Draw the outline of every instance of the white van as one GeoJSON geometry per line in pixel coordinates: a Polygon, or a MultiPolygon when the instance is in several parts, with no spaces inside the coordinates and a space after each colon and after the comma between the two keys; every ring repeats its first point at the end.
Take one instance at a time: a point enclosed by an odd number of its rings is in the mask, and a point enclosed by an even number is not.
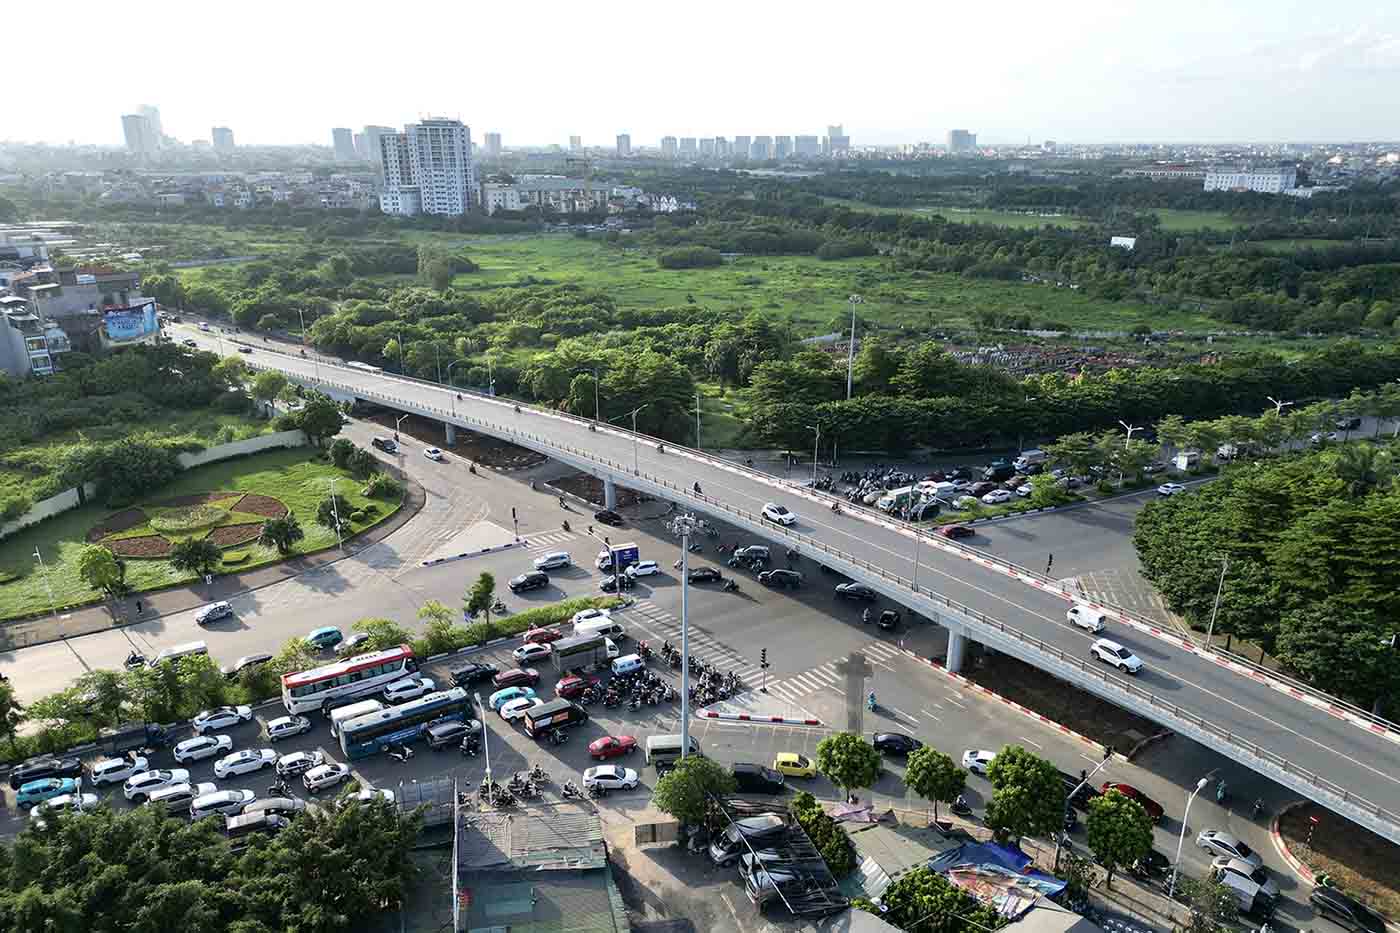
{"type": "MultiPolygon", "coordinates": [[[[645,748],[646,763],[661,769],[669,767],[679,760],[682,746],[681,736],[677,734],[655,735],[647,737],[645,748]]],[[[699,742],[692,734],[690,738],[690,754],[698,755],[702,754],[699,742]]]]}
{"type": "Polygon", "coordinates": [[[574,627],[574,636],[593,636],[600,635],[611,638],[621,638],[625,634],[622,626],[608,618],[604,618],[577,623],[574,627]]]}
{"type": "Polygon", "coordinates": [[[203,641],[195,641],[178,645],[162,650],[149,662],[149,666],[154,667],[165,661],[196,655],[208,655],[208,645],[203,641]]]}
{"type": "Polygon", "coordinates": [[[1235,896],[1240,913],[1267,916],[1272,913],[1276,900],[1265,893],[1261,886],[1249,878],[1236,873],[1212,867],[1209,876],[1212,880],[1230,890],[1235,896]]]}
{"type": "Polygon", "coordinates": [[[643,669],[644,663],[640,655],[630,654],[613,659],[611,666],[611,674],[615,676],[630,674],[643,669]]]}
{"type": "Polygon", "coordinates": [[[897,508],[902,508],[912,502],[916,494],[913,485],[890,490],[876,501],[876,508],[888,513],[897,508]]]}
{"type": "Polygon", "coordinates": [[[1104,620],[1106,616],[1105,611],[1082,605],[1076,605],[1067,610],[1067,617],[1069,622],[1076,626],[1092,633],[1100,633],[1104,628],[1104,620]]]}
{"type": "Polygon", "coordinates": [[[534,566],[536,570],[549,570],[567,567],[571,565],[571,555],[566,551],[556,551],[544,554],[534,560],[534,566]]]}

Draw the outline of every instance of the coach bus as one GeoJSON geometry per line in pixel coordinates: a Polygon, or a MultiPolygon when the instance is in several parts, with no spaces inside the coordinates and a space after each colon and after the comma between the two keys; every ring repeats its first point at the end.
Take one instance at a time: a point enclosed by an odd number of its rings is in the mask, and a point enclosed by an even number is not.
{"type": "Polygon", "coordinates": [[[425,726],[438,721],[468,719],[473,706],[471,697],[464,688],[452,688],[445,691],[435,692],[409,702],[350,720],[340,724],[340,742],[342,750],[348,759],[356,759],[387,751],[393,746],[415,741],[420,737],[425,726]]]}
{"type": "Polygon", "coordinates": [[[368,695],[395,681],[415,673],[418,669],[411,646],[403,644],[393,648],[352,657],[310,670],[282,675],[282,698],[285,707],[291,715],[321,709],[326,701],[349,695],[368,695]]]}
{"type": "Polygon", "coordinates": [[[378,374],[383,372],[382,366],[380,367],[356,361],[352,361],[345,364],[347,368],[355,369],[364,372],[374,374],[378,374]]]}

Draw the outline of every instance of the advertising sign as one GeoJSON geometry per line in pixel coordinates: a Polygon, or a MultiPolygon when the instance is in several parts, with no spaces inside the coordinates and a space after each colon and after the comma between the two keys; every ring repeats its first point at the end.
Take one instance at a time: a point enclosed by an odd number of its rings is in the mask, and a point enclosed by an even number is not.
{"type": "Polygon", "coordinates": [[[156,302],[152,300],[142,305],[112,310],[105,313],[103,319],[108,341],[115,343],[136,340],[157,332],[158,326],[156,311],[156,302]]]}

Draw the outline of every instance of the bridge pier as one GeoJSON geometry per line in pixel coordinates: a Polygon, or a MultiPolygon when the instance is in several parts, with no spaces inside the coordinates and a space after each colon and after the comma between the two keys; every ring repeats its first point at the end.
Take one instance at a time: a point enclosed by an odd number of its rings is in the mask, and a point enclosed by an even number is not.
{"type": "Polygon", "coordinates": [[[604,500],[604,507],[608,509],[616,509],[617,505],[617,495],[616,486],[613,480],[608,477],[603,478],[604,500]]]}
{"type": "Polygon", "coordinates": [[[946,670],[952,673],[958,673],[963,665],[967,639],[964,633],[950,628],[948,634],[948,644],[946,660],[946,670]]]}
{"type": "Polygon", "coordinates": [[[444,422],[445,428],[445,442],[446,446],[451,447],[455,446],[456,440],[456,426],[449,422],[444,422]]]}

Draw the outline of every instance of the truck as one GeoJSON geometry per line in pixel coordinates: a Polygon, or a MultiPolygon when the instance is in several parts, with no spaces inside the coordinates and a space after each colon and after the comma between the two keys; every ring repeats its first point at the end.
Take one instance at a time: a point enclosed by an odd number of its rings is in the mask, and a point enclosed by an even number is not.
{"type": "Polygon", "coordinates": [[[1030,466],[1044,465],[1048,460],[1048,454],[1042,449],[1030,449],[1021,452],[1019,456],[1013,461],[1013,467],[1019,472],[1025,472],[1030,466]]]}
{"type": "Polygon", "coordinates": [[[914,486],[906,486],[890,490],[876,502],[876,507],[882,511],[888,513],[901,509],[913,503],[918,494],[914,486]]]}
{"type": "Polygon", "coordinates": [[[100,731],[97,744],[106,753],[113,757],[121,756],[128,751],[150,747],[154,748],[169,746],[175,742],[174,734],[175,724],[165,725],[154,723],[128,723],[100,731]]]}
{"type": "Polygon", "coordinates": [[[604,664],[621,654],[614,641],[600,634],[583,634],[557,640],[551,643],[552,656],[556,666],[561,671],[570,669],[591,667],[604,664]]]}
{"type": "Polygon", "coordinates": [[[616,545],[600,550],[596,563],[597,569],[617,573],[639,562],[639,548],[636,543],[630,542],[616,545]],[[615,555],[619,567],[614,571],[612,567],[613,555],[615,555]]]}

